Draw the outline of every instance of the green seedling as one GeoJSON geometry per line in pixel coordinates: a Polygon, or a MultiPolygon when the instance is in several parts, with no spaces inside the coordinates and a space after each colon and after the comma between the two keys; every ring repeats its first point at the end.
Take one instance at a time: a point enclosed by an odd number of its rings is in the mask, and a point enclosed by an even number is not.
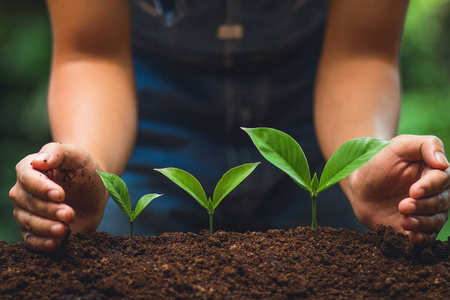
{"type": "Polygon", "coordinates": [[[151,201],[158,197],[162,194],[148,194],[140,198],[136,205],[135,209],[132,211],[130,198],[129,194],[128,189],[124,181],[118,176],[114,174],[110,173],[102,172],[97,170],[98,174],[100,175],[103,182],[110,195],[115,202],[129,218],[130,226],[130,239],[134,239],[133,232],[133,225],[136,218],[151,201]]]}
{"type": "Polygon", "coordinates": [[[213,194],[213,198],[207,198],[205,191],[198,180],[191,174],[183,170],[175,168],[154,169],[163,174],[191,195],[202,207],[206,209],[209,215],[210,231],[211,236],[213,233],[213,215],[215,210],[222,200],[227,195],[249,175],[250,175],[259,163],[250,163],[241,165],[231,169],[225,173],[216,186],[213,194]]]}
{"type": "Polygon", "coordinates": [[[371,159],[376,154],[390,143],[376,138],[366,137],[353,139],[342,144],[332,155],[326,164],[319,181],[316,173],[311,177],[307,160],[303,151],[299,144],[289,135],[281,131],[270,128],[242,128],[248,134],[259,151],[268,161],[286,173],[302,188],[309,192],[312,202],[312,228],[317,229],[316,206],[317,197],[319,193],[329,188],[352,173],[371,159]]]}

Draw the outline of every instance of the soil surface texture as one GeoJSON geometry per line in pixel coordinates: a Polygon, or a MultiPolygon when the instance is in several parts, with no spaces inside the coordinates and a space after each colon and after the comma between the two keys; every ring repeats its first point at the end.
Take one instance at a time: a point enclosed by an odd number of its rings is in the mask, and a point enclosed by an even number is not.
{"type": "Polygon", "coordinates": [[[315,230],[301,227],[290,230],[270,230],[264,233],[260,232],[237,233],[218,231],[211,238],[205,230],[199,234],[187,233],[168,233],[154,237],[136,237],[132,241],[126,236],[115,236],[102,232],[72,235],[58,252],[44,254],[31,252],[21,243],[9,245],[4,241],[0,243],[0,299],[240,299],[443,299],[450,299],[450,241],[437,242],[430,246],[420,248],[412,247],[406,236],[394,233],[392,228],[381,227],[364,235],[343,229],[321,228],[315,230]]]}

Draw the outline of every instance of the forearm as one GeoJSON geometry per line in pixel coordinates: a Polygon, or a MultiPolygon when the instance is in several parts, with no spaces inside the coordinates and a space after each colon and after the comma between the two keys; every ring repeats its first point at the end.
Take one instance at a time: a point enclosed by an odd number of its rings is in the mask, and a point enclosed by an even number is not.
{"type": "Polygon", "coordinates": [[[397,65],[378,58],[360,57],[333,62],[328,62],[325,56],[318,74],[315,95],[314,115],[317,137],[324,156],[328,159],[333,152],[344,142],[353,138],[364,136],[370,136],[388,140],[395,136],[397,130],[400,107],[400,81],[397,65]]]}
{"type": "MultiPolygon", "coordinates": [[[[397,130],[400,107],[400,95],[399,56],[402,31],[408,0],[391,1],[387,0],[331,0],[325,37],[318,74],[316,79],[314,113],[317,137],[324,156],[327,160],[341,144],[356,137],[371,136],[386,140],[393,138],[397,130]]],[[[356,203],[361,197],[361,186],[358,182],[358,172],[354,172],[339,183],[350,201],[357,216],[361,217],[359,210],[366,206],[356,203]]]]}
{"type": "Polygon", "coordinates": [[[314,113],[317,136],[323,153],[327,159],[341,144],[350,139],[363,136],[370,136],[389,140],[396,134],[400,107],[400,80],[398,66],[402,29],[408,1],[370,0],[366,1],[350,0],[334,0],[330,2],[328,21],[318,74],[316,80],[314,113]]]}
{"type": "Polygon", "coordinates": [[[106,60],[97,60],[93,61],[81,59],[76,59],[72,61],[54,62],[50,82],[48,100],[49,119],[54,140],[57,142],[77,144],[83,146],[97,161],[105,171],[120,174],[124,169],[131,153],[135,140],[137,124],[137,112],[131,62],[117,63],[106,60]]]}
{"type": "Polygon", "coordinates": [[[97,161],[104,171],[120,174],[124,169],[131,152],[135,140],[137,119],[131,51],[131,17],[129,1],[117,0],[103,0],[91,1],[87,0],[67,1],[47,0],[52,25],[53,41],[52,66],[48,99],[49,118],[54,141],[59,142],[77,144],[85,148],[97,161]]]}

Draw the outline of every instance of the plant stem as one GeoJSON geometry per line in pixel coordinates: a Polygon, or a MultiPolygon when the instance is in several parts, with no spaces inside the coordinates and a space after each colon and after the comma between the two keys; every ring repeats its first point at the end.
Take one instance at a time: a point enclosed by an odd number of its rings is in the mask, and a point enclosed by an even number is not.
{"type": "Polygon", "coordinates": [[[317,196],[311,196],[312,204],[312,221],[311,228],[313,229],[317,229],[318,225],[317,226],[316,209],[317,196]]]}
{"type": "Polygon", "coordinates": [[[134,222],[130,222],[130,239],[133,239],[134,238],[133,231],[133,226],[134,222]]]}
{"type": "Polygon", "coordinates": [[[210,211],[209,214],[210,232],[210,236],[214,235],[213,234],[213,212],[210,211]]]}

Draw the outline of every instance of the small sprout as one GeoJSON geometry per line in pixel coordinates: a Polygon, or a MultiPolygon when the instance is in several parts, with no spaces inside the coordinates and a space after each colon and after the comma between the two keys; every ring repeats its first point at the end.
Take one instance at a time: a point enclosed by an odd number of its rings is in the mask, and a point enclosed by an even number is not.
{"type": "Polygon", "coordinates": [[[329,188],[352,173],[371,159],[376,154],[390,143],[376,138],[368,137],[357,138],[346,142],[339,147],[332,155],[326,164],[319,181],[316,172],[311,179],[311,176],[307,160],[301,147],[292,137],[281,131],[270,128],[242,128],[248,134],[259,151],[267,160],[286,173],[302,188],[309,192],[312,202],[312,228],[317,229],[316,208],[316,201],[319,193],[329,188]]]}
{"type": "Polygon", "coordinates": [[[213,235],[213,215],[215,210],[222,200],[227,195],[249,175],[250,175],[259,163],[259,162],[255,163],[249,163],[233,168],[226,172],[220,180],[215,188],[212,199],[207,197],[205,192],[199,181],[191,174],[183,170],[175,168],[154,169],[159,172],[160,172],[186,191],[204,208],[208,211],[210,227],[210,235],[213,235]]]}
{"type": "Polygon", "coordinates": [[[158,197],[162,194],[148,194],[140,198],[136,205],[135,209],[136,210],[132,211],[130,198],[128,190],[126,185],[124,181],[118,176],[114,174],[110,173],[102,172],[97,170],[106,188],[111,196],[115,202],[129,218],[130,224],[130,238],[133,239],[133,225],[136,218],[151,201],[158,197]]]}

